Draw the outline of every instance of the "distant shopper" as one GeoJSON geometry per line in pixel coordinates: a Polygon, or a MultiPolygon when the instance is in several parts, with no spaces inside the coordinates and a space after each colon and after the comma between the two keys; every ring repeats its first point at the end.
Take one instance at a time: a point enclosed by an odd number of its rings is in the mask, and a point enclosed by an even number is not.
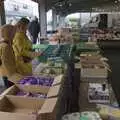
{"type": "Polygon", "coordinates": [[[39,32],[40,32],[40,26],[38,20],[38,18],[36,17],[34,18],[33,18],[31,22],[30,22],[28,26],[28,30],[32,38],[33,45],[34,44],[36,44],[39,32]]]}

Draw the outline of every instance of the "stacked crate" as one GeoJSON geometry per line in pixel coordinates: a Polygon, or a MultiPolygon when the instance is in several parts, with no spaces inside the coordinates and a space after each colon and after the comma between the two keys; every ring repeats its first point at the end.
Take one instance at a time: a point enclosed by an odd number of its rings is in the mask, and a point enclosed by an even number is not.
{"type": "Polygon", "coordinates": [[[95,110],[97,102],[98,103],[109,103],[109,101],[107,97],[102,96],[101,100],[98,100],[100,97],[98,99],[98,93],[96,92],[96,88],[99,87],[99,89],[104,89],[104,87],[106,88],[106,92],[110,93],[107,91],[108,85],[107,86],[108,73],[109,67],[106,62],[107,59],[102,57],[100,54],[93,54],[87,53],[85,54],[81,54],[80,57],[80,63],[81,73],[80,77],[81,81],[80,86],[80,105],[81,111],[88,110],[95,110]],[[92,93],[90,92],[95,92],[95,95],[96,98],[91,97],[92,95],[88,93],[92,93]],[[85,99],[83,100],[81,100],[81,97],[85,99]],[[95,98],[96,100],[94,100],[95,98]]]}

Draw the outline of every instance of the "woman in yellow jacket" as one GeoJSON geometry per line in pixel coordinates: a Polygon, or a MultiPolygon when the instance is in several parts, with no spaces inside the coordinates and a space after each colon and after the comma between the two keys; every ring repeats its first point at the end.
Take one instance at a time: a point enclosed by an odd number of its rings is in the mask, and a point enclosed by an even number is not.
{"type": "Polygon", "coordinates": [[[18,72],[19,73],[26,76],[27,75],[31,75],[32,73],[32,65],[31,61],[33,57],[38,56],[41,54],[39,53],[32,52],[32,44],[31,42],[26,35],[27,28],[29,23],[29,20],[25,18],[23,18],[17,23],[16,28],[16,32],[15,36],[13,40],[13,48],[15,55],[16,64],[18,72]]]}
{"type": "Polygon", "coordinates": [[[16,73],[17,71],[15,63],[15,59],[12,47],[12,42],[15,32],[15,28],[11,25],[5,25],[1,27],[0,28],[0,76],[4,82],[6,87],[9,87],[14,84],[12,83],[9,81],[8,82],[9,77],[13,75],[14,74],[18,74],[16,73]]]}
{"type": "Polygon", "coordinates": [[[1,27],[0,30],[0,76],[5,76],[9,77],[10,76],[14,73],[16,72],[15,58],[14,55],[12,47],[12,42],[15,32],[15,30],[13,26],[11,25],[5,25],[1,27]]]}

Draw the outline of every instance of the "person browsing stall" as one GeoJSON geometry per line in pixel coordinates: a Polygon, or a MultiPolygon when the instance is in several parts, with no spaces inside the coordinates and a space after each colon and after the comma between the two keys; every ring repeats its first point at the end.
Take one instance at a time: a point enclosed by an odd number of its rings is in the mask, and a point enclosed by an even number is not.
{"type": "Polygon", "coordinates": [[[19,71],[18,72],[23,75],[31,75],[32,73],[32,65],[31,60],[35,57],[40,56],[41,53],[32,52],[32,44],[30,40],[28,38],[26,34],[27,28],[28,28],[29,20],[26,18],[21,18],[19,22],[16,25],[16,32],[15,36],[13,40],[13,48],[15,56],[16,64],[17,67],[19,71]]]}

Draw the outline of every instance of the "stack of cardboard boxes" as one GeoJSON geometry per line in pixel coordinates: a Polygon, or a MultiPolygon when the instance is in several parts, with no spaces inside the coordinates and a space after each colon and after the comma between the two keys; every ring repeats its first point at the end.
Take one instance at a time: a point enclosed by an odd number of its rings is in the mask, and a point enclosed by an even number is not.
{"type": "MultiPolygon", "coordinates": [[[[62,111],[65,111],[60,109],[64,108],[63,99],[64,90],[63,85],[65,80],[63,75],[58,75],[60,76],[55,77],[51,87],[38,85],[20,85],[19,82],[15,82],[17,80],[13,80],[15,83],[15,85],[9,88],[4,92],[1,94],[0,99],[0,118],[4,119],[5,120],[55,120],[58,118],[59,118],[59,120],[62,115],[62,111]],[[30,93],[35,94],[40,93],[43,95],[45,95],[45,97],[32,97],[27,95],[18,95],[21,91],[24,93],[30,93]]],[[[15,78],[17,77],[13,77],[11,78],[15,78]]]]}
{"type": "Polygon", "coordinates": [[[83,88],[82,92],[84,92],[84,94],[80,92],[81,94],[80,98],[81,100],[81,96],[86,100],[80,101],[80,106],[82,106],[83,110],[90,110],[88,109],[96,110],[92,108],[96,108],[96,104],[101,103],[108,103],[110,102],[109,95],[109,91],[107,81],[108,77],[108,73],[109,67],[107,64],[107,59],[102,57],[101,55],[97,54],[91,54],[85,53],[87,54],[81,54],[80,57],[80,63],[81,73],[80,77],[81,81],[80,88],[83,88]],[[86,101],[86,104],[85,102],[86,101]]]}

